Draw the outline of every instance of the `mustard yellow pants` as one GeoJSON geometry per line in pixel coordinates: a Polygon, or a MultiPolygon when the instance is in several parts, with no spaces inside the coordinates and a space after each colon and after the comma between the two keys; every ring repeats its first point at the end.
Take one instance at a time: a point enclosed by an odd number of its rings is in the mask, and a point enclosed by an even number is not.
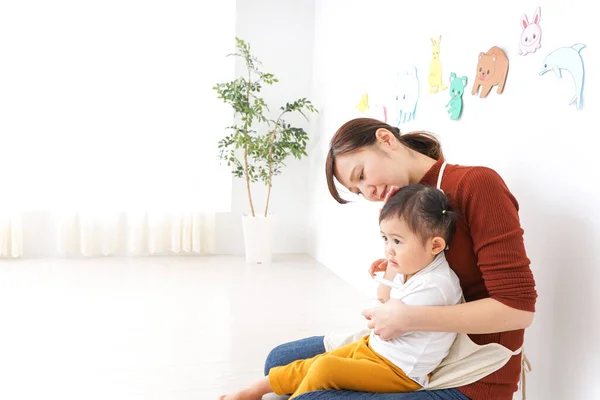
{"type": "Polygon", "coordinates": [[[408,378],[402,370],[373,351],[369,345],[369,335],[360,340],[332,351],[304,360],[299,360],[284,366],[271,368],[268,376],[273,392],[279,395],[292,394],[291,399],[304,393],[319,390],[348,390],[384,393],[411,392],[421,388],[419,384],[408,378]]]}

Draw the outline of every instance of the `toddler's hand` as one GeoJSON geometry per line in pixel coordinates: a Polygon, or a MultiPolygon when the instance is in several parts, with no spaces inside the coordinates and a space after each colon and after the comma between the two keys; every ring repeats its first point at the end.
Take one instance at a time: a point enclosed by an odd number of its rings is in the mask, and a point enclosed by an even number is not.
{"type": "Polygon", "coordinates": [[[391,186],[389,189],[389,190],[384,199],[384,205],[389,199],[389,198],[399,191],[400,188],[395,186],[391,186]]]}
{"type": "Polygon", "coordinates": [[[375,274],[379,272],[383,272],[385,273],[387,269],[388,260],[386,259],[378,259],[372,263],[368,271],[371,276],[371,277],[375,277],[375,274]]]}
{"type": "MultiPolygon", "coordinates": [[[[383,201],[384,205],[389,199],[389,198],[399,191],[399,187],[394,186],[390,186],[388,192],[385,197],[383,201]]],[[[380,208],[380,214],[381,212],[382,208],[381,210],[380,208]]]]}

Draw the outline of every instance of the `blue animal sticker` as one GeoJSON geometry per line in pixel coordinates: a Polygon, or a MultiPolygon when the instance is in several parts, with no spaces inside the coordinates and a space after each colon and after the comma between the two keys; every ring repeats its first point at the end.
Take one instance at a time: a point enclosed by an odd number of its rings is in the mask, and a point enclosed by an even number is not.
{"type": "Polygon", "coordinates": [[[416,110],[419,97],[420,87],[417,68],[413,66],[397,74],[394,84],[395,100],[393,105],[391,108],[396,118],[389,123],[396,125],[397,126],[415,119],[416,110]]]}
{"type": "Polygon", "coordinates": [[[583,60],[580,54],[585,45],[580,43],[567,47],[562,47],[555,50],[546,56],[544,63],[539,75],[543,75],[547,72],[552,70],[558,78],[562,78],[562,71],[568,71],[573,79],[575,87],[575,95],[569,104],[575,104],[577,110],[581,110],[583,106],[583,97],[584,69],[583,60]]]}
{"type": "Polygon", "coordinates": [[[451,98],[446,107],[450,116],[451,120],[458,120],[462,112],[463,105],[463,101],[462,97],[468,80],[467,76],[458,77],[454,72],[452,72],[449,79],[450,85],[450,92],[451,98]]]}

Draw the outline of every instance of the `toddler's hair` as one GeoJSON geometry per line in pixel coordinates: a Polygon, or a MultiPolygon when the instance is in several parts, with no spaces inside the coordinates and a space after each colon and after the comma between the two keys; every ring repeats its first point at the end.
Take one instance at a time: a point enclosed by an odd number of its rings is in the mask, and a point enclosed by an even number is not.
{"type": "Polygon", "coordinates": [[[386,202],[380,214],[379,222],[393,218],[399,218],[406,222],[410,230],[424,243],[430,238],[435,236],[439,236],[445,239],[447,245],[449,244],[455,229],[455,224],[458,217],[457,213],[453,211],[445,194],[436,188],[420,184],[414,184],[403,187],[386,202]]]}

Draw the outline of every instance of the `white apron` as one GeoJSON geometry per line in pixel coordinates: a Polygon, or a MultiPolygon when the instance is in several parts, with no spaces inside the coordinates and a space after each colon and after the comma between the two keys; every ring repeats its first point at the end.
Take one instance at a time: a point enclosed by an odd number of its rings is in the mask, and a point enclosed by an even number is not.
{"type": "MultiPolygon", "coordinates": [[[[484,345],[479,345],[473,342],[467,334],[459,333],[450,349],[449,353],[440,364],[432,373],[428,385],[420,390],[430,390],[454,388],[471,384],[500,369],[514,356],[522,352],[523,347],[513,351],[497,343],[492,343],[484,345]]],[[[352,334],[325,334],[324,343],[327,352],[358,340],[366,335],[370,334],[370,330],[366,329],[352,334]]],[[[526,396],[525,373],[531,370],[530,364],[523,351],[522,355],[521,390],[521,398],[525,400],[526,396]]],[[[438,177],[437,188],[441,191],[441,182],[446,165],[445,161],[441,167],[438,177]]]]}

